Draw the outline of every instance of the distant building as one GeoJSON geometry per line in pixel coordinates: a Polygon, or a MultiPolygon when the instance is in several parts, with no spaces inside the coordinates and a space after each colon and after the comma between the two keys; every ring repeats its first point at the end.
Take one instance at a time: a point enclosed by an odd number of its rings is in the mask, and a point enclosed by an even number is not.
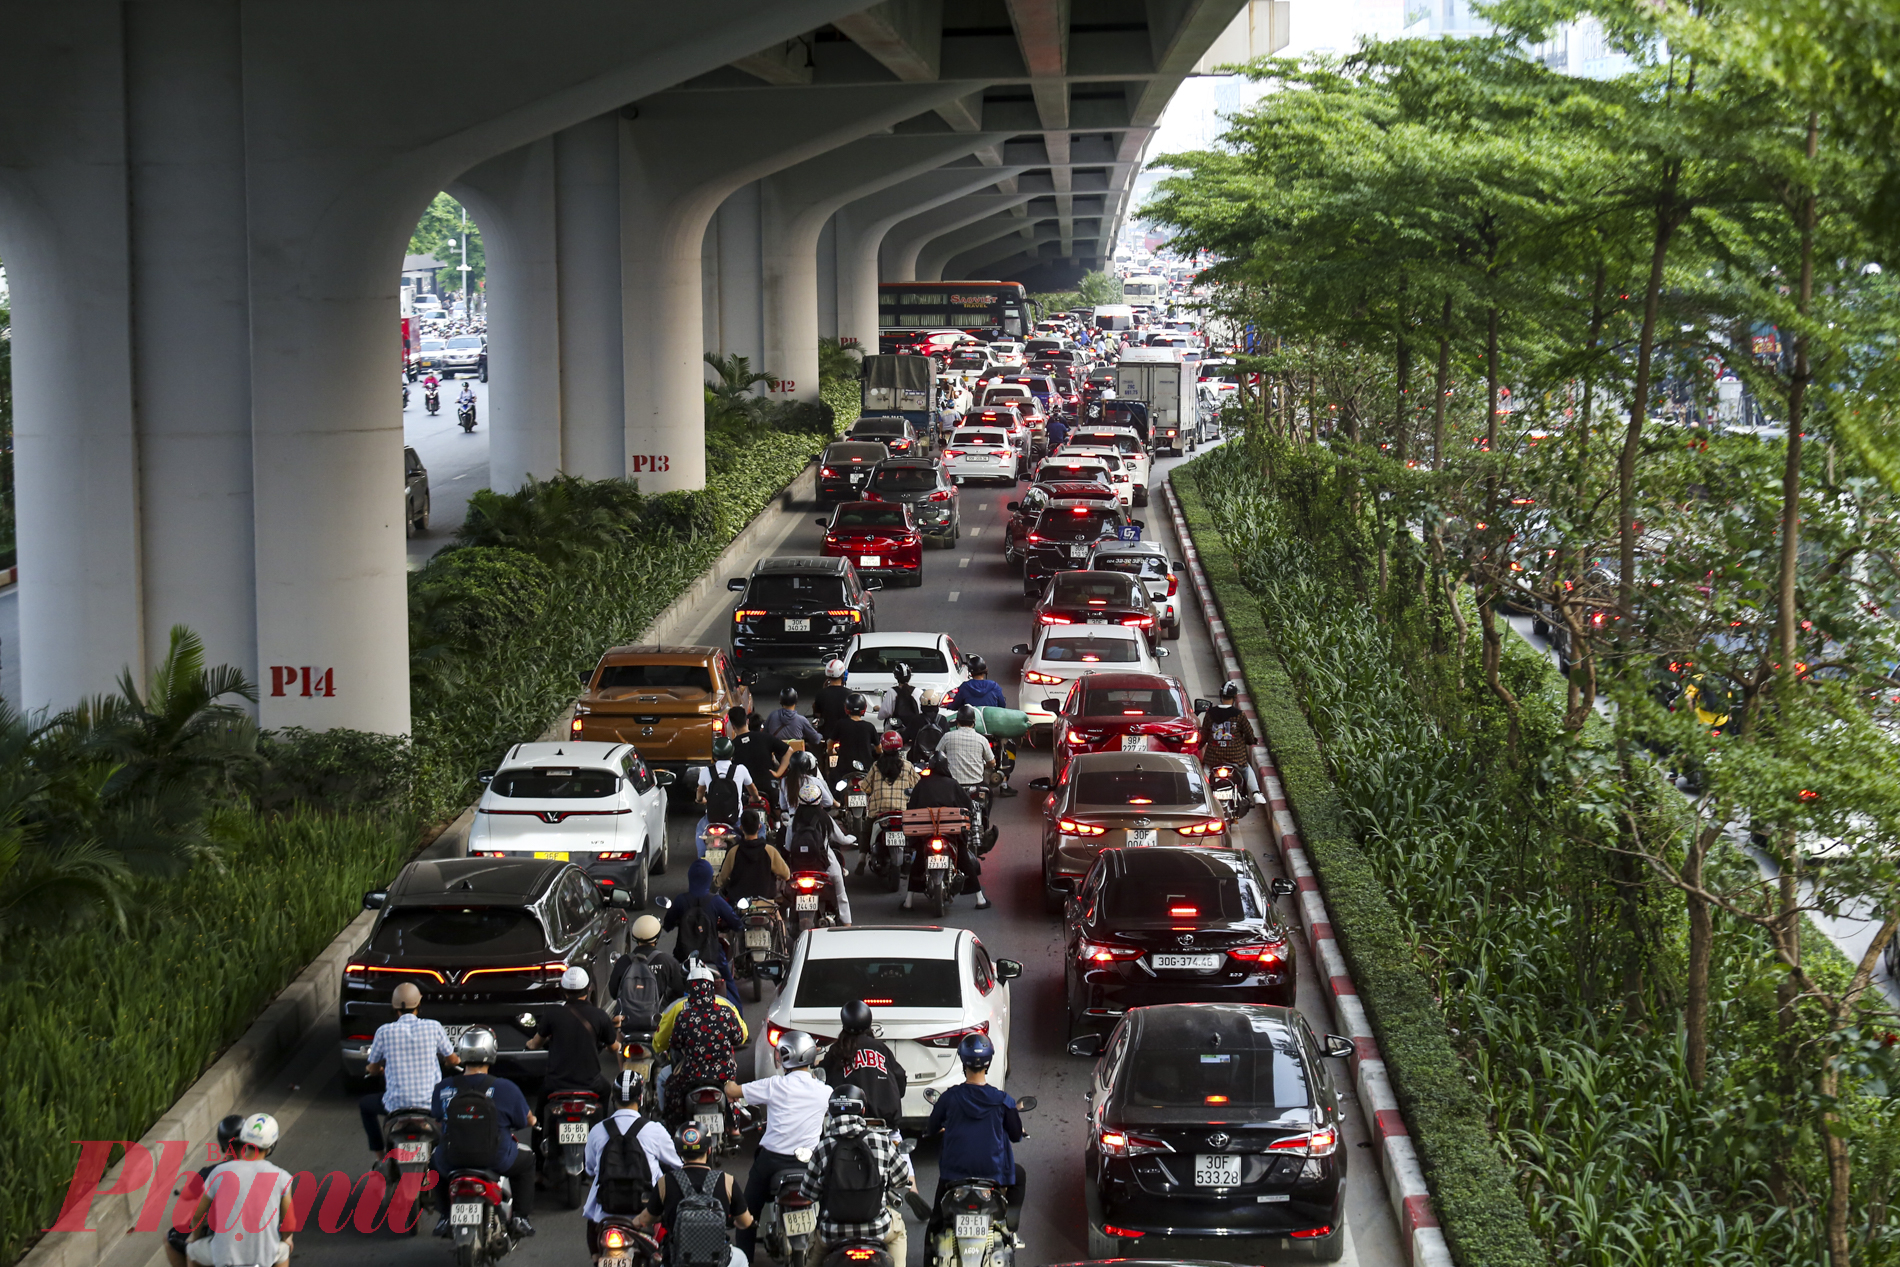
{"type": "Polygon", "coordinates": [[[438,293],[435,274],[446,266],[430,255],[405,255],[402,270],[402,286],[411,290],[417,295],[438,293]]]}

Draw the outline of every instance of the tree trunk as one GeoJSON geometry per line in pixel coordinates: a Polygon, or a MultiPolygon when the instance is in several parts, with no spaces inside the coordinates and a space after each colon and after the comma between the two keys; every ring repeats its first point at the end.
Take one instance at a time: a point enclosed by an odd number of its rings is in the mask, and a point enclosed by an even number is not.
{"type": "Polygon", "coordinates": [[[1450,361],[1450,331],[1453,312],[1453,299],[1449,293],[1445,296],[1442,322],[1439,330],[1437,367],[1435,378],[1435,393],[1433,427],[1433,449],[1432,470],[1443,469],[1445,433],[1450,361]]]}
{"type": "Polygon", "coordinates": [[[1499,398],[1499,351],[1498,347],[1499,309],[1494,306],[1487,310],[1486,365],[1488,402],[1487,415],[1486,447],[1489,452],[1497,451],[1499,398]]]}
{"type": "MultiPolygon", "coordinates": [[[[1816,196],[1812,188],[1805,194],[1800,213],[1801,239],[1797,308],[1802,320],[1793,340],[1794,366],[1789,390],[1786,448],[1782,485],[1781,532],[1775,646],[1783,673],[1794,673],[1798,624],[1796,606],[1802,448],[1805,396],[1811,376],[1810,356],[1811,340],[1805,323],[1810,311],[1813,288],[1813,242],[1816,220],[1816,196]]],[[[1813,111],[1808,115],[1807,156],[1811,163],[1816,156],[1818,144],[1818,117],[1813,111]]]]}
{"type": "Polygon", "coordinates": [[[1619,462],[1618,518],[1619,554],[1618,606],[1626,622],[1633,616],[1635,584],[1635,530],[1634,515],[1636,463],[1647,412],[1655,337],[1668,250],[1681,214],[1674,201],[1679,172],[1673,161],[1668,168],[1662,193],[1658,198],[1649,274],[1646,284],[1643,317],[1638,340],[1637,362],[1630,418],[1619,462]]]}
{"type": "MultiPolygon", "coordinates": [[[[1707,1038],[1713,922],[1709,901],[1698,892],[1703,886],[1704,861],[1717,836],[1718,828],[1710,827],[1696,833],[1686,853],[1682,873],[1685,886],[1689,924],[1689,944],[1685,986],[1685,1036],[1686,1058],[1691,1085],[1699,1092],[1706,1083],[1708,1045],[1707,1038]]],[[[1717,815],[1717,823],[1725,820],[1723,815],[1717,815]]]]}
{"type": "Polygon", "coordinates": [[[1502,649],[1502,636],[1496,620],[1492,590],[1488,586],[1480,593],[1479,610],[1482,635],[1482,657],[1487,686],[1505,707],[1508,720],[1506,748],[1508,758],[1515,766],[1520,731],[1519,703],[1513,692],[1502,683],[1500,673],[1502,649]]]}

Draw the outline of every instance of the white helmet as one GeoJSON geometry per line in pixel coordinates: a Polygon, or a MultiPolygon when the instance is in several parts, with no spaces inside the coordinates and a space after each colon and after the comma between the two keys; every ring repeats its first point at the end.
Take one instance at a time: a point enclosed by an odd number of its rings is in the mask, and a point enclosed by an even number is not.
{"type": "Polygon", "coordinates": [[[813,781],[808,780],[802,783],[798,793],[798,800],[803,805],[811,805],[818,804],[822,799],[823,794],[821,786],[813,781]]]}
{"type": "Polygon", "coordinates": [[[714,981],[718,979],[715,973],[707,965],[695,958],[692,966],[687,975],[687,981],[714,981]]]}
{"type": "Polygon", "coordinates": [[[841,679],[845,677],[847,672],[847,667],[844,661],[838,657],[828,660],[824,667],[824,673],[827,679],[841,679]]]}
{"type": "Polygon", "coordinates": [[[257,1147],[267,1151],[275,1147],[279,1140],[280,1132],[276,1119],[268,1113],[258,1113],[246,1117],[238,1133],[238,1143],[257,1147]]]}
{"type": "Polygon", "coordinates": [[[588,990],[590,983],[590,977],[585,968],[574,966],[567,969],[562,976],[560,984],[563,991],[573,992],[588,990]]]}
{"type": "Polygon", "coordinates": [[[816,1043],[809,1033],[793,1030],[782,1033],[776,1048],[776,1056],[781,1067],[787,1071],[808,1068],[816,1062],[818,1056],[816,1043]]]}

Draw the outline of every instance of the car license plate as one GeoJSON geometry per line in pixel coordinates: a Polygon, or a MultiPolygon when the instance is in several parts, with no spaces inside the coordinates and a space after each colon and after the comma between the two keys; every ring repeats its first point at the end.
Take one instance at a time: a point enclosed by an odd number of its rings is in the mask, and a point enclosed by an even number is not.
{"type": "Polygon", "coordinates": [[[728,852],[727,848],[708,848],[705,855],[707,861],[713,868],[716,873],[724,864],[728,852]]]}
{"type": "Polygon", "coordinates": [[[788,618],[784,618],[784,631],[789,632],[809,632],[811,625],[810,618],[788,618]]]}
{"type": "Polygon", "coordinates": [[[479,1226],[482,1221],[483,1206],[479,1203],[454,1203],[451,1207],[451,1226],[479,1226]]]}
{"type": "Polygon", "coordinates": [[[695,1115],[695,1122],[704,1137],[716,1139],[724,1134],[724,1120],[723,1115],[716,1113],[703,1113],[695,1115]]]}
{"type": "Polygon", "coordinates": [[[986,1238],[990,1230],[990,1218],[983,1214],[957,1214],[955,1218],[955,1234],[958,1239],[986,1238]]]}
{"type": "Polygon", "coordinates": [[[1148,751],[1148,737],[1141,735],[1122,735],[1121,740],[1121,751],[1127,752],[1148,751]]]}
{"type": "Polygon", "coordinates": [[[859,566],[864,567],[882,567],[882,557],[878,555],[859,555],[859,566]]]}
{"type": "Polygon", "coordinates": [[[558,1126],[558,1142],[564,1145],[569,1144],[585,1144],[588,1130],[588,1124],[584,1122],[560,1122],[558,1126]]]}
{"type": "Polygon", "coordinates": [[[444,1025],[443,1028],[447,1038],[452,1043],[459,1039],[470,1026],[466,1025],[444,1025]]]}
{"type": "Polygon", "coordinates": [[[410,1164],[427,1163],[431,1154],[431,1146],[426,1140],[409,1143],[398,1143],[395,1149],[395,1156],[398,1164],[410,1164]]]}
{"type": "Polygon", "coordinates": [[[759,928],[747,928],[745,936],[745,945],[751,949],[770,949],[772,941],[771,929],[761,927],[759,928]]]}
{"type": "Polygon", "coordinates": [[[817,894],[798,894],[795,899],[795,909],[799,911],[815,911],[819,909],[819,902],[817,894]]]}
{"type": "Polygon", "coordinates": [[[849,793],[847,797],[847,808],[860,809],[867,807],[868,802],[868,794],[862,793],[849,793]]]}
{"type": "Polygon", "coordinates": [[[850,482],[853,484],[861,483],[865,477],[863,473],[853,473],[848,477],[850,482]]]}
{"type": "Polygon", "coordinates": [[[812,1205],[803,1208],[785,1211],[783,1215],[784,1230],[788,1236],[811,1235],[815,1230],[819,1207],[812,1205]]]}
{"type": "Polygon", "coordinates": [[[897,830],[888,830],[883,833],[884,845],[887,850],[898,850],[904,847],[905,840],[904,832],[897,830]]]}
{"type": "Polygon", "coordinates": [[[545,851],[533,853],[533,857],[537,859],[557,860],[564,861],[569,860],[569,853],[565,851],[545,851]]]}
{"type": "Polygon", "coordinates": [[[996,456],[991,454],[974,453],[967,455],[970,461],[980,463],[992,463],[996,461],[996,456]]]}
{"type": "Polygon", "coordinates": [[[932,854],[926,857],[926,866],[927,870],[949,869],[952,861],[947,854],[932,854]]]}
{"type": "Polygon", "coordinates": [[[1154,846],[1156,842],[1158,829],[1135,829],[1131,828],[1126,830],[1126,845],[1133,847],[1154,846]]]}
{"type": "Polygon", "coordinates": [[[1084,557],[1087,551],[1087,545],[1077,544],[1069,547],[1070,558],[1080,558],[1084,557]]]}
{"type": "Polygon", "coordinates": [[[1107,616],[1091,616],[1086,619],[1085,623],[1091,625],[1105,625],[1109,623],[1107,616]]]}
{"type": "Polygon", "coordinates": [[[1195,1184],[1202,1187],[1234,1187],[1241,1182],[1241,1157],[1229,1155],[1197,1155],[1195,1161],[1195,1184]]]}
{"type": "Polygon", "coordinates": [[[1195,970],[1209,970],[1219,966],[1222,956],[1215,954],[1157,954],[1151,955],[1151,966],[1156,969],[1195,970]]]}

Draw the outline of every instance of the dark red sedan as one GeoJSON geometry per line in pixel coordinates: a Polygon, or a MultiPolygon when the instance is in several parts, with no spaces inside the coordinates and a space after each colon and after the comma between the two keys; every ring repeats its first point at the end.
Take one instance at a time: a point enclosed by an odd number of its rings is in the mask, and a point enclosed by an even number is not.
{"type": "Polygon", "coordinates": [[[1033,610],[1034,621],[1040,625],[1117,624],[1144,630],[1152,647],[1157,639],[1158,618],[1152,600],[1140,578],[1123,572],[1089,571],[1058,571],[1049,577],[1033,610]]]}
{"type": "Polygon", "coordinates": [[[825,556],[845,558],[863,575],[903,578],[913,587],[921,584],[922,537],[910,506],[904,503],[853,501],[840,504],[829,519],[820,517],[815,523],[826,529],[822,552],[825,556]]]}
{"type": "Polygon", "coordinates": [[[1138,672],[1096,672],[1075,680],[1061,704],[1052,733],[1053,763],[1058,780],[1073,756],[1080,753],[1110,751],[1159,751],[1199,756],[1200,729],[1183,686],[1174,677],[1138,672]]]}

